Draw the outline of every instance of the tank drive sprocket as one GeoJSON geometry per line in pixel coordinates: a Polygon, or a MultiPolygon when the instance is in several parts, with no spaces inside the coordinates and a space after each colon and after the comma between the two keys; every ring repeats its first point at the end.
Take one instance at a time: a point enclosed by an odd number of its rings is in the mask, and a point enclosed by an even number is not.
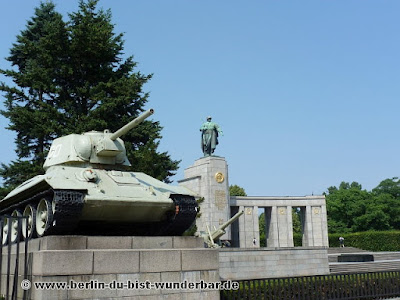
{"type": "Polygon", "coordinates": [[[184,231],[190,227],[195,220],[197,213],[198,209],[198,205],[194,197],[189,196],[185,195],[180,195],[177,194],[169,196],[174,202],[176,208],[175,215],[171,219],[166,222],[165,227],[161,230],[160,235],[182,235],[184,231]]]}

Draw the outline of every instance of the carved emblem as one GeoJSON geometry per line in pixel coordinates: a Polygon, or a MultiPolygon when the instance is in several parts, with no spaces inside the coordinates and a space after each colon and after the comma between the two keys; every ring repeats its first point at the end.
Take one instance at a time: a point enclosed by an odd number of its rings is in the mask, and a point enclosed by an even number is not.
{"type": "Polygon", "coordinates": [[[252,208],[247,208],[246,210],[246,214],[249,215],[253,214],[252,213],[252,208]]]}
{"type": "Polygon", "coordinates": [[[320,209],[318,208],[314,208],[313,212],[315,213],[313,214],[319,214],[320,213],[320,209]]]}
{"type": "Polygon", "coordinates": [[[222,183],[224,180],[224,176],[221,172],[217,172],[215,175],[215,179],[218,183],[222,183]]]}
{"type": "Polygon", "coordinates": [[[284,215],[286,212],[285,208],[279,208],[279,214],[284,215]]]}

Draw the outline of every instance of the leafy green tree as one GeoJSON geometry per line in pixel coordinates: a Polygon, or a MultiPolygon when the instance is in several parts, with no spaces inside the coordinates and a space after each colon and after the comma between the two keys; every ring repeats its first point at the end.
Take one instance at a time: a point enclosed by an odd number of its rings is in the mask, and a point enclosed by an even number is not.
{"type": "Polygon", "coordinates": [[[380,184],[375,188],[372,191],[375,195],[388,194],[392,196],[392,197],[396,199],[400,199],[400,181],[398,177],[394,177],[390,179],[386,179],[380,182],[380,184]]]}
{"type": "Polygon", "coordinates": [[[292,211],[292,217],[293,233],[298,233],[298,234],[302,233],[301,223],[301,219],[300,215],[301,213],[299,209],[295,208],[293,208],[292,211]]]}
{"type": "MultiPolygon", "coordinates": [[[[9,70],[0,70],[1,73],[13,81],[13,86],[1,82],[0,89],[5,95],[5,110],[1,112],[10,122],[9,129],[17,132],[16,145],[17,160],[8,165],[2,164],[0,174],[4,179],[4,189],[9,189],[35,175],[42,173],[42,165],[52,140],[63,135],[88,131],[109,129],[115,131],[129,121],[136,117],[143,111],[149,95],[143,91],[143,86],[153,75],[144,75],[137,71],[133,57],[123,58],[124,43],[122,34],[115,34],[111,18],[111,12],[97,9],[98,0],[80,0],[78,11],[70,14],[68,22],[64,22],[61,15],[55,11],[55,5],[50,2],[43,3],[35,10],[35,14],[12,46],[8,60],[13,68],[9,70]]],[[[178,168],[179,161],[173,161],[167,152],[159,153],[158,148],[162,128],[159,123],[146,120],[135,129],[124,136],[128,156],[135,171],[142,171],[160,180],[170,183],[170,178],[178,168]]]]}
{"type": "Polygon", "coordinates": [[[334,233],[342,233],[363,231],[372,230],[379,230],[400,229],[400,210],[398,178],[384,180],[374,189],[370,192],[362,189],[360,184],[354,182],[351,184],[343,182],[340,184],[339,188],[333,187],[328,188],[328,194],[326,195],[328,216],[328,224],[329,232],[334,233]]]}
{"type": "Polygon", "coordinates": [[[259,223],[260,241],[260,247],[266,247],[266,227],[265,218],[265,214],[264,212],[259,215],[259,223]]]}
{"type": "Polygon", "coordinates": [[[372,190],[373,195],[374,193],[376,205],[379,205],[384,213],[389,216],[389,223],[391,228],[396,229],[400,229],[400,180],[396,177],[390,179],[386,179],[380,182],[378,186],[372,190]]]}
{"type": "Polygon", "coordinates": [[[342,182],[338,188],[334,187],[327,188],[329,193],[326,197],[328,216],[328,228],[331,233],[337,232],[339,233],[352,232],[357,229],[357,224],[355,224],[355,218],[365,214],[367,203],[371,197],[370,193],[362,189],[361,185],[355,182],[351,184],[344,182],[342,182]]]}
{"type": "Polygon", "coordinates": [[[247,196],[246,192],[245,192],[244,188],[241,187],[237,185],[231,185],[229,188],[230,196],[247,196]]]}

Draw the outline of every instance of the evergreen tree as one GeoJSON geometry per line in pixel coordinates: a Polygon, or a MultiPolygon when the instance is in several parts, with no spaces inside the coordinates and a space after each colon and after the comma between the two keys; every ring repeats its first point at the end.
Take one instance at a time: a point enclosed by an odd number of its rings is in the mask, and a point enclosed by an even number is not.
{"type": "MultiPolygon", "coordinates": [[[[43,172],[42,165],[52,140],[62,135],[87,131],[108,129],[115,131],[140,114],[148,100],[148,93],[143,92],[143,85],[152,77],[135,71],[137,65],[132,56],[123,60],[124,41],[123,34],[114,34],[114,26],[111,22],[111,12],[97,9],[98,0],[80,0],[78,12],[69,14],[69,22],[64,22],[61,15],[55,11],[55,5],[50,2],[43,3],[35,10],[35,14],[13,44],[8,58],[13,68],[12,70],[0,70],[2,74],[12,79],[14,86],[0,84],[0,91],[5,93],[5,110],[0,112],[11,121],[9,129],[17,132],[16,145],[17,160],[8,165],[1,164],[0,174],[4,179],[5,185],[3,191],[9,189],[31,177],[43,172]]],[[[160,180],[170,182],[170,178],[178,167],[179,162],[171,159],[167,152],[159,153],[158,148],[162,128],[158,122],[146,121],[124,136],[128,156],[135,171],[142,171],[160,180]]]]}
{"type": "Polygon", "coordinates": [[[1,70],[2,74],[12,79],[15,85],[11,86],[1,83],[0,90],[5,92],[5,106],[6,110],[1,113],[10,120],[9,129],[17,132],[16,145],[17,160],[8,165],[1,164],[0,173],[5,182],[5,189],[1,192],[5,193],[17,185],[33,176],[43,172],[41,166],[44,162],[46,149],[48,149],[50,140],[54,138],[60,131],[60,126],[57,121],[62,115],[56,106],[60,75],[68,41],[66,26],[61,15],[54,10],[54,4],[48,2],[40,5],[35,11],[34,17],[28,21],[26,28],[17,37],[17,41],[10,50],[10,55],[7,59],[15,69],[9,70],[1,70]]]}

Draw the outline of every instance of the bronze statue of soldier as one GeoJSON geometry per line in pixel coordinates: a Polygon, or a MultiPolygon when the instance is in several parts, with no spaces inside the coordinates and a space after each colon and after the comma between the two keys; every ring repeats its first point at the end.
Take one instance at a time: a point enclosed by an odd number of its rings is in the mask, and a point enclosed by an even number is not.
{"type": "Polygon", "coordinates": [[[215,149],[218,144],[218,135],[223,133],[222,132],[222,131],[219,127],[219,125],[211,121],[212,120],[211,116],[207,117],[207,122],[203,123],[203,124],[200,129],[201,133],[202,131],[201,138],[201,147],[205,157],[210,156],[214,153],[215,149]]]}

